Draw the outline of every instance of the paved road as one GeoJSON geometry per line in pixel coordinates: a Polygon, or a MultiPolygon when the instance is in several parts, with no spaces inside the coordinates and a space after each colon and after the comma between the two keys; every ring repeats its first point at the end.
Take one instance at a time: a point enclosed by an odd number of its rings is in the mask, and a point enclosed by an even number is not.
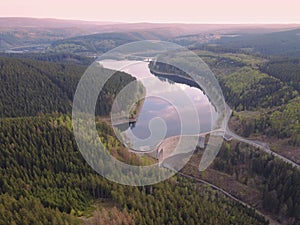
{"type": "Polygon", "coordinates": [[[228,105],[227,108],[226,116],[225,120],[225,124],[224,126],[226,127],[225,136],[224,138],[228,140],[234,139],[244,143],[248,144],[265,152],[274,156],[295,167],[299,169],[300,167],[300,165],[285,157],[271,150],[269,144],[264,142],[254,140],[250,140],[240,136],[232,132],[228,127],[228,122],[232,113],[232,111],[228,105]]]}
{"type": "MultiPolygon", "coordinates": [[[[228,123],[230,118],[232,114],[232,111],[230,107],[225,103],[226,110],[224,119],[220,129],[219,130],[225,140],[229,140],[234,139],[238,140],[238,141],[246,143],[267,153],[270,154],[299,169],[300,165],[285,157],[277,153],[272,151],[267,143],[247,139],[236,134],[231,131],[228,127],[228,123]]],[[[158,144],[156,149],[151,151],[153,155],[154,150],[155,151],[159,151],[161,148],[161,146],[173,146],[171,142],[174,142],[174,139],[171,137],[162,141],[158,144]]],[[[160,72],[162,71],[156,71],[151,68],[152,72],[169,76],[174,76],[175,74],[160,72]]],[[[217,132],[215,131],[210,131],[210,132],[199,134],[199,137],[207,134],[210,133],[217,132]]],[[[188,77],[176,74],[176,76],[183,77],[181,78],[189,79],[188,77]]],[[[171,148],[168,152],[172,152],[171,148]]],[[[165,152],[165,147],[164,150],[165,152]]]]}
{"type": "MultiPolygon", "coordinates": [[[[208,134],[214,133],[218,133],[223,134],[223,138],[226,140],[230,140],[234,139],[243,142],[261,150],[276,157],[293,166],[299,169],[300,165],[285,157],[271,150],[268,144],[260,141],[252,140],[247,139],[236,134],[231,131],[228,127],[228,122],[232,113],[232,111],[228,105],[227,104],[227,109],[226,116],[223,123],[223,128],[206,132],[196,135],[183,135],[173,136],[165,139],[160,142],[155,148],[148,151],[141,151],[133,149],[129,149],[129,151],[136,153],[146,153],[150,154],[154,156],[156,155],[157,156],[159,151],[163,148],[165,153],[169,152],[169,153],[165,155],[171,154],[174,149],[169,149],[168,151],[167,147],[169,146],[173,148],[173,145],[176,141],[178,144],[178,139],[183,136],[198,137],[202,137],[208,134]]],[[[195,149],[190,149],[193,150],[195,149]]]]}
{"type": "MultiPolygon", "coordinates": [[[[130,149],[129,147],[128,151],[135,153],[145,153],[143,154],[154,153],[156,152],[160,149],[165,147],[163,146],[171,146],[173,143],[177,143],[181,138],[195,138],[204,137],[209,134],[214,133],[224,133],[224,130],[220,128],[220,129],[213,130],[205,132],[199,134],[191,135],[177,135],[169,137],[159,142],[153,149],[148,150],[130,149]]],[[[170,152],[172,152],[173,149],[172,148],[170,152]]],[[[191,151],[193,150],[195,149],[191,149],[191,151]]]]}
{"type": "Polygon", "coordinates": [[[250,145],[276,157],[293,166],[299,169],[300,167],[300,165],[285,157],[271,150],[268,144],[263,142],[251,140],[244,138],[232,132],[228,129],[226,131],[226,135],[232,137],[232,138],[250,145]]]}

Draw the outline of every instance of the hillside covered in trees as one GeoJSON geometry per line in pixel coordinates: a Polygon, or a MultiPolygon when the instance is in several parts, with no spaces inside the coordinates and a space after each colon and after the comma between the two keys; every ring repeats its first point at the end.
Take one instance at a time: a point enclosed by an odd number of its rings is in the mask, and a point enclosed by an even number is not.
{"type": "MultiPolygon", "coordinates": [[[[92,203],[96,199],[108,199],[118,206],[119,210],[123,208],[133,217],[136,224],[235,224],[268,224],[262,217],[255,214],[253,210],[245,207],[226,198],[220,194],[208,188],[177,176],[160,184],[143,188],[124,186],[110,182],[95,173],[83,159],[76,146],[71,130],[70,117],[61,115],[0,119],[0,139],[1,147],[0,174],[1,178],[0,187],[0,221],[18,224],[66,224],[73,220],[80,222],[75,216],[81,215],[92,203]],[[37,210],[38,214],[33,214],[33,210],[37,210]]],[[[99,136],[104,136],[111,146],[122,152],[117,140],[109,135],[113,132],[109,126],[102,123],[99,136]]],[[[120,157],[126,157],[120,153],[120,157]]]]}
{"type": "MultiPolygon", "coordinates": [[[[268,224],[265,218],[253,210],[229,198],[208,186],[177,175],[160,184],[143,187],[131,187],[115,184],[96,174],[84,160],[77,148],[73,135],[70,115],[74,93],[79,80],[92,59],[68,53],[52,54],[3,54],[0,58],[0,218],[0,224],[171,224],[268,224]]],[[[277,42],[275,38],[268,48],[252,55],[248,49],[240,49],[239,42],[229,44],[227,49],[222,46],[206,46],[206,50],[210,48],[214,51],[194,50],[212,69],[220,83],[226,102],[233,108],[238,131],[245,136],[254,135],[285,140],[286,146],[300,146],[299,127],[299,63],[297,59],[267,59],[260,56],[269,53],[277,42]],[[245,118],[241,115],[249,111],[252,118],[245,118]]],[[[248,204],[279,221],[294,225],[299,224],[299,207],[299,171],[275,158],[244,145],[233,142],[226,142],[211,168],[200,175],[196,173],[188,166],[183,172],[207,180],[246,202],[252,193],[255,197],[254,205],[250,200],[248,204]],[[225,178],[228,185],[221,184],[225,178]]],[[[56,41],[51,45],[53,52],[68,50],[75,53],[103,52],[120,44],[139,39],[136,33],[119,34],[99,34],[56,41]]],[[[109,124],[96,122],[99,134],[112,155],[122,161],[135,165],[151,164],[154,160],[129,153],[116,137],[109,124]]],[[[100,94],[96,111],[97,115],[108,115],[115,96],[126,85],[135,79],[128,74],[117,72],[109,81],[100,94]]],[[[261,44],[257,43],[252,50],[258,51],[261,44]]],[[[112,71],[101,68],[105,72],[112,71]]],[[[177,73],[176,67],[172,72],[177,73]]],[[[243,48],[250,47],[244,44],[243,48]]]]}
{"type": "Polygon", "coordinates": [[[265,33],[256,33],[250,34],[246,33],[241,33],[237,32],[234,36],[225,36],[217,40],[211,42],[217,44],[217,48],[215,47],[213,48],[219,50],[236,52],[240,52],[244,51],[256,54],[260,54],[264,56],[273,56],[300,57],[300,44],[299,46],[300,39],[299,32],[299,28],[297,29],[292,29],[285,31],[265,33]]]}
{"type": "MultiPolygon", "coordinates": [[[[96,174],[84,160],[77,148],[73,135],[70,114],[72,100],[78,80],[87,67],[79,63],[69,63],[63,64],[51,62],[47,62],[48,57],[37,60],[23,58],[3,57],[0,60],[0,73],[1,83],[0,96],[1,100],[0,141],[0,224],[100,224],[107,220],[111,224],[251,224],[269,224],[266,220],[252,209],[246,207],[232,200],[207,186],[196,183],[179,175],[159,184],[145,187],[130,187],[113,183],[96,174]],[[106,206],[107,201],[111,206],[106,206]]],[[[105,123],[96,123],[100,136],[111,153],[120,160],[135,165],[140,165],[153,162],[152,160],[129,153],[116,137],[111,127],[105,123]]],[[[110,79],[99,98],[108,99],[105,105],[100,107],[99,115],[106,115],[115,94],[126,84],[134,80],[130,75],[123,73],[118,73],[110,79]]]]}
{"type": "Polygon", "coordinates": [[[227,191],[238,198],[258,209],[265,214],[271,213],[280,224],[299,224],[300,218],[300,209],[299,205],[300,197],[299,193],[300,181],[300,173],[298,169],[278,159],[271,155],[266,154],[246,144],[233,141],[224,143],[217,157],[207,171],[200,173],[193,165],[198,161],[201,156],[201,152],[197,153],[191,161],[183,170],[184,173],[203,179],[209,182],[213,183],[227,191]]]}
{"type": "MultiPolygon", "coordinates": [[[[0,117],[9,117],[32,116],[40,114],[45,114],[54,112],[67,113],[71,112],[73,98],[78,82],[88,66],[77,64],[65,64],[45,62],[29,59],[23,59],[0,57],[0,117]]],[[[136,79],[127,74],[122,72],[116,72],[108,81],[105,85],[99,96],[96,108],[97,115],[108,115],[115,96],[122,88],[136,79]],[[105,102],[105,104],[100,104],[100,102],[105,102]]],[[[101,68],[100,73],[111,73],[111,71],[106,69],[101,68]]],[[[55,57],[48,56],[52,59],[55,57]]],[[[43,58],[44,60],[49,58],[43,58]]]]}
{"type": "Polygon", "coordinates": [[[295,88],[299,93],[300,89],[300,75],[299,77],[300,71],[300,60],[296,58],[294,58],[289,59],[274,59],[267,62],[262,65],[260,69],[264,72],[272,76],[277,78],[283,82],[284,82],[295,88]]]}

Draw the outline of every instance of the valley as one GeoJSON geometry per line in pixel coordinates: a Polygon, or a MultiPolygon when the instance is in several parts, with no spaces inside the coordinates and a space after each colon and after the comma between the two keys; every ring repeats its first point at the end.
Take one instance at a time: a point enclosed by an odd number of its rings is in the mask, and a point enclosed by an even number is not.
{"type": "MultiPolygon", "coordinates": [[[[300,143],[299,48],[300,44],[299,25],[212,25],[99,23],[95,22],[0,18],[0,224],[172,224],[273,224],[296,225],[300,223],[300,143]],[[117,71],[108,63],[101,68],[102,76],[114,73],[99,94],[95,108],[95,123],[99,137],[108,152],[119,161],[136,166],[147,166],[155,164],[172,170],[177,167],[171,162],[184,161],[186,152],[193,152],[186,165],[170,178],[154,185],[136,186],[121,185],[103,177],[92,169],[81,153],[76,142],[72,125],[72,108],[77,85],[88,67],[99,56],[123,44],[148,39],[170,41],[181,45],[192,51],[206,63],[220,85],[224,99],[228,107],[223,123],[214,121],[217,108],[213,89],[206,91],[197,85],[179,69],[168,65],[148,63],[157,52],[132,53],[132,57],[122,56],[127,60],[137,60],[138,56],[148,60],[135,62],[134,66],[117,71]],[[192,128],[198,119],[201,126],[201,133],[187,128],[186,136],[203,134],[195,149],[186,144],[180,153],[174,155],[174,144],[171,139],[180,136],[181,125],[177,113],[168,101],[160,101],[156,98],[168,96],[179,106],[187,111],[192,103],[196,105],[197,116],[186,116],[192,128]],[[218,153],[204,170],[199,170],[200,161],[212,153],[204,150],[211,144],[220,144],[208,140],[218,135],[211,132],[214,122],[222,127],[218,130],[222,139],[218,153]],[[162,125],[155,130],[149,128],[150,121],[158,117],[162,118],[166,125],[165,139],[171,142],[162,144],[160,138],[164,130],[162,125]],[[118,121],[122,108],[126,108],[132,121],[126,122],[120,127],[118,121]],[[154,145],[164,149],[163,154],[148,155],[136,151],[151,149],[154,145]],[[118,93],[131,83],[134,88],[129,89],[127,98],[117,99],[118,93]],[[126,145],[118,135],[124,134],[132,143],[126,145]],[[193,101],[185,99],[183,95],[188,95],[193,101]]],[[[113,170],[117,168],[100,165],[103,170],[113,170]]],[[[205,78],[203,84],[212,86],[205,78]]]]}

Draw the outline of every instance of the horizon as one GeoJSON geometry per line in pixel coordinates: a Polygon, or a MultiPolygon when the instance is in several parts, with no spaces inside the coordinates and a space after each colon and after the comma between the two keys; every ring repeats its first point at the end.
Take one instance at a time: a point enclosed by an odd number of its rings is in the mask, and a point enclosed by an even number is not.
{"type": "Polygon", "coordinates": [[[202,22],[172,21],[168,22],[168,21],[159,22],[143,21],[120,21],[98,20],[92,20],[80,19],[70,18],[48,17],[42,17],[20,16],[0,16],[0,19],[23,19],[44,20],[52,20],[63,21],[67,21],[72,22],[70,21],[78,22],[97,23],[118,24],[167,24],[165,25],[171,24],[196,25],[251,25],[249,26],[256,25],[300,25],[300,22],[247,22],[202,22]]]}
{"type": "Polygon", "coordinates": [[[221,1],[215,0],[206,1],[188,0],[183,3],[181,2],[152,0],[150,5],[137,0],[129,0],[125,2],[113,0],[108,1],[86,0],[82,3],[69,0],[62,1],[56,0],[44,0],[46,1],[32,0],[23,1],[15,0],[5,1],[0,2],[0,13],[2,17],[49,18],[86,21],[102,21],[132,23],[173,23],[196,24],[300,24],[299,3],[295,0],[286,0],[284,3],[280,2],[272,2],[255,0],[251,1],[243,2],[236,0],[221,1]]]}

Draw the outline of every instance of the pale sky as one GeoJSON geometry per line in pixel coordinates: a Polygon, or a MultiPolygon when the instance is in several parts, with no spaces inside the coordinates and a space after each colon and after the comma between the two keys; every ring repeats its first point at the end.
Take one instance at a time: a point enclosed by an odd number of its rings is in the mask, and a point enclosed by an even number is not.
{"type": "Polygon", "coordinates": [[[154,0],[145,1],[139,0],[108,0],[106,1],[94,0],[0,0],[0,17],[28,17],[49,18],[74,19],[100,21],[127,22],[173,22],[196,23],[300,23],[300,5],[299,0],[253,0],[249,1],[241,0],[154,0]]]}

